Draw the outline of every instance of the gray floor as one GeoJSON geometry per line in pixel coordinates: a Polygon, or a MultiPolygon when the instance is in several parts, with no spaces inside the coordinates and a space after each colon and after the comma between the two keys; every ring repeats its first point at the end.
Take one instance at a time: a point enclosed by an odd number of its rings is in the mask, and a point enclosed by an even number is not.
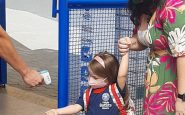
{"type": "Polygon", "coordinates": [[[0,88],[0,115],[45,115],[45,112],[50,109],[49,108],[33,103],[21,99],[13,96],[6,91],[6,89],[4,89],[0,88]]]}
{"type": "Polygon", "coordinates": [[[16,97],[9,96],[6,94],[0,94],[0,115],[44,115],[44,112],[48,110],[49,109],[35,104],[34,104],[24,101],[23,101],[19,99],[14,98],[16,97]]]}

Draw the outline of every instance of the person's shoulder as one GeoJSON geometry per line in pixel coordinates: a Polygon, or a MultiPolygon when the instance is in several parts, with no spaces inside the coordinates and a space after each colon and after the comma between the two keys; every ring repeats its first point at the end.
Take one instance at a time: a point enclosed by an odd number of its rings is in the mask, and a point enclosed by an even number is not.
{"type": "Polygon", "coordinates": [[[170,11],[170,9],[177,9],[185,5],[183,4],[185,3],[184,0],[161,0],[161,1],[158,6],[159,9],[162,10],[166,10],[170,11]]]}
{"type": "Polygon", "coordinates": [[[155,27],[163,29],[162,28],[164,27],[161,25],[169,25],[165,23],[173,24],[176,24],[176,19],[183,16],[179,15],[180,13],[181,15],[183,11],[184,13],[185,7],[184,3],[185,3],[183,0],[161,0],[161,1],[156,10],[156,13],[157,17],[155,19],[155,27]],[[182,9],[184,6],[184,10],[182,9]]]}

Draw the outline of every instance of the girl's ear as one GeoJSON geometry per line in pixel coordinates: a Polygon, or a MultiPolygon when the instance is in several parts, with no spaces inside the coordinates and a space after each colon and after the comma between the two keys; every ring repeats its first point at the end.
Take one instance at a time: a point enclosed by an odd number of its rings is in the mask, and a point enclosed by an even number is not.
{"type": "Polygon", "coordinates": [[[110,83],[108,77],[107,77],[105,81],[105,82],[109,84],[110,83]]]}

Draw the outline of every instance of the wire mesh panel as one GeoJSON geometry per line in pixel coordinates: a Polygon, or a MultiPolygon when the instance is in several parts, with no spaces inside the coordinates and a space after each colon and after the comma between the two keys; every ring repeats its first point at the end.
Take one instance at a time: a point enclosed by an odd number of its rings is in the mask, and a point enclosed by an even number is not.
{"type": "MultiPolygon", "coordinates": [[[[69,103],[74,103],[87,87],[87,73],[88,75],[87,66],[88,64],[96,53],[104,51],[107,51],[115,55],[119,60],[121,57],[118,52],[118,48],[117,44],[120,37],[131,36],[133,28],[132,22],[130,20],[130,12],[126,9],[106,9],[100,8],[102,9],[71,9],[69,13],[70,14],[69,35],[69,74],[70,75],[69,82],[69,103]]],[[[143,95],[144,91],[143,93],[144,78],[146,58],[147,54],[147,50],[140,52],[131,52],[129,55],[129,64],[128,83],[131,96],[135,103],[136,104],[137,114],[140,115],[142,111],[143,95]]]]}

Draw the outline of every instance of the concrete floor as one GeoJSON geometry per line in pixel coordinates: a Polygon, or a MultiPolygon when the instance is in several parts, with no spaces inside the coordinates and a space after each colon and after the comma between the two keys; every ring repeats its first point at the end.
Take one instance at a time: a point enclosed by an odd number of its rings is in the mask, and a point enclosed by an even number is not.
{"type": "Polygon", "coordinates": [[[48,108],[31,103],[24,101],[21,100],[14,97],[10,96],[6,94],[0,94],[0,115],[44,115],[44,112],[48,110],[48,108]]]}
{"type": "MultiPolygon", "coordinates": [[[[45,112],[51,108],[44,106],[40,104],[39,105],[40,97],[41,96],[33,96],[29,91],[28,93],[24,91],[18,89],[18,90],[8,86],[6,89],[2,88],[0,88],[0,115],[45,115],[45,112]],[[29,101],[30,98],[34,98],[35,102],[33,101],[34,102],[29,101]],[[14,95],[12,95],[12,91],[10,90],[15,90],[14,95]],[[24,99],[25,93],[28,98],[26,99],[24,99]],[[22,99],[20,96],[15,96],[20,94],[22,95],[22,99]],[[18,91],[15,91],[16,90],[18,91]],[[35,103],[36,102],[38,103],[35,103]]],[[[48,99],[43,99],[46,100],[46,104],[48,99]]]]}

